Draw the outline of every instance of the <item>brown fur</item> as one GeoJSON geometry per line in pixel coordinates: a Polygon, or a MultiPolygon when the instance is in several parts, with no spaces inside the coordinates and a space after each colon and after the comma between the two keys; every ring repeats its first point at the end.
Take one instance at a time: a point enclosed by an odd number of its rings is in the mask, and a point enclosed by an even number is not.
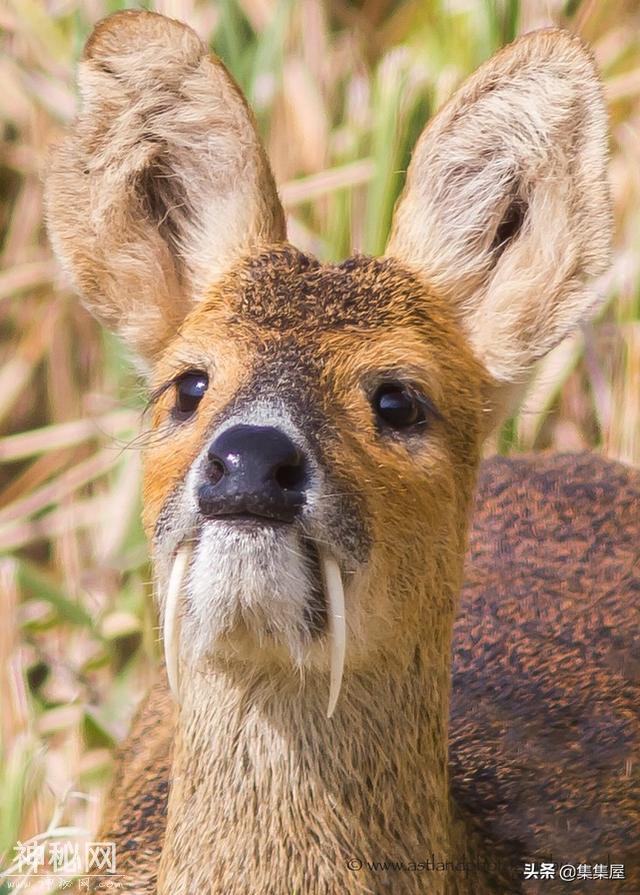
{"type": "MultiPolygon", "coordinates": [[[[484,465],[480,478],[461,609],[454,634],[454,670],[451,727],[452,782],[456,799],[500,841],[509,843],[529,860],[544,854],[561,863],[625,863],[627,880],[602,882],[606,892],[631,894],[640,891],[640,768],[637,761],[640,728],[640,472],[589,454],[494,459],[484,465]]],[[[540,892],[591,892],[597,881],[567,884],[545,880],[526,890],[540,892]]]]}
{"type": "MultiPolygon", "coordinates": [[[[105,835],[115,835],[129,892],[159,893],[164,895],[269,893],[512,893],[520,888],[519,858],[551,848],[571,860],[570,847],[619,847],[637,809],[637,779],[630,782],[617,816],[588,794],[566,793],[543,754],[548,746],[535,714],[547,711],[561,728],[560,706],[581,716],[615,690],[615,681],[601,678],[589,701],[582,693],[587,679],[586,641],[564,630],[548,570],[586,579],[601,551],[623,589],[614,606],[620,619],[629,591],[629,504],[639,488],[631,473],[593,461],[553,461],[539,473],[525,461],[496,461],[488,468],[487,513],[480,516],[490,534],[507,522],[524,543],[545,537],[529,519],[547,520],[556,560],[516,563],[490,552],[491,574],[475,589],[474,574],[486,571],[485,553],[471,567],[471,591],[463,607],[456,671],[463,688],[453,708],[454,799],[448,769],[451,639],[462,580],[468,522],[484,437],[526,382],[533,363],[582,320],[594,304],[588,281],[607,265],[610,225],[606,178],[606,123],[597,75],[580,42],[557,30],[526,36],[481,68],[426,130],[415,151],[385,259],[353,258],[340,265],[323,265],[286,244],[278,196],[250,115],[231,78],[187,27],[149,13],[125,13],[106,20],[89,40],[81,73],[83,101],[75,132],[54,155],[49,183],[49,222],[56,247],[93,310],[121,333],[149,365],[154,404],[144,460],[144,523],[152,543],[159,607],[163,610],[172,556],[186,538],[195,544],[181,605],[181,701],[173,738],[168,723],[148,738],[156,714],[167,714],[162,687],[150,697],[123,760],[105,835]],[[194,496],[210,440],[228,425],[262,420],[293,433],[314,473],[300,517],[283,535],[241,533],[199,517],[194,496]],[[345,679],[336,714],[327,721],[328,653],[324,627],[309,625],[310,572],[299,564],[306,538],[332,553],[346,584],[348,637],[345,679]],[[401,434],[379,425],[370,404],[379,382],[402,381],[428,406],[424,426],[401,434]],[[367,860],[454,860],[480,851],[504,857],[501,869],[474,875],[373,871],[367,860]],[[175,416],[175,377],[193,368],[207,373],[209,386],[196,412],[185,420],[175,416]],[[563,698],[550,686],[556,669],[536,642],[536,615],[526,608],[533,600],[548,625],[570,692],[563,698]],[[566,519],[568,499],[577,504],[583,482],[593,482],[592,543],[579,519],[566,519]],[[529,768],[546,773],[558,815],[536,810],[529,768]],[[515,734],[520,703],[509,692],[523,696],[523,728],[540,739],[525,762],[515,734]],[[590,843],[588,831],[602,822],[611,833],[590,843]],[[517,601],[500,587],[505,581],[527,597],[517,601]],[[479,716],[465,700],[475,693],[484,706],[479,716]],[[562,811],[571,817],[571,837],[562,835],[562,811]],[[171,779],[165,828],[163,787],[171,779]],[[366,862],[358,873],[348,869],[349,858],[366,862]],[[154,866],[165,830],[159,871],[154,866]],[[525,675],[511,681],[511,665],[525,675]]],[[[611,735],[628,719],[625,737],[604,756],[584,750],[582,771],[597,771],[612,803],[611,775],[637,732],[630,689],[618,698],[611,735]]],[[[596,618],[601,594],[595,585],[589,597],[602,639],[609,615],[596,618]]],[[[573,734],[562,727],[557,737],[570,748],[573,734]]],[[[578,616],[575,598],[565,611],[578,616]]]]}

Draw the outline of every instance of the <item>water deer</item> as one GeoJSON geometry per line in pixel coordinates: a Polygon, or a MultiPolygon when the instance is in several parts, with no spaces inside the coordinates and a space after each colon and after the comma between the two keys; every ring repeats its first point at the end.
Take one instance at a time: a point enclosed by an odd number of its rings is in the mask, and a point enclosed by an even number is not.
{"type": "Polygon", "coordinates": [[[154,13],[125,11],[98,24],[80,62],[80,108],[76,122],[53,154],[47,184],[48,220],[54,247],[89,309],[129,345],[149,381],[152,431],[144,446],[143,516],[151,547],[167,670],[148,698],[123,749],[101,836],[116,843],[123,891],[167,895],[342,895],[346,893],[501,893],[566,891],[558,876],[535,881],[537,862],[624,866],[593,891],[640,892],[639,680],[638,472],[588,454],[481,460],[483,441],[513,407],[539,359],[582,323],[596,305],[592,280],[608,265],[611,231],[605,107],[593,59],[577,38],[557,29],[529,33],[485,63],[430,121],[415,148],[383,258],[356,255],[339,264],[324,264],[286,242],[285,218],[252,114],[232,76],[189,27],[154,13]]]}

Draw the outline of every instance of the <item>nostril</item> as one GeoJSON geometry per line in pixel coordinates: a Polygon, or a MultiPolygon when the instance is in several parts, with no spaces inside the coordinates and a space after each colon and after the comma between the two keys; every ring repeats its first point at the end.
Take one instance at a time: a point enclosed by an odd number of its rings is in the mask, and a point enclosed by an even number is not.
{"type": "Polygon", "coordinates": [[[222,461],[218,458],[210,455],[208,459],[206,474],[211,484],[217,484],[223,477],[225,475],[226,469],[222,461]]]}
{"type": "Polygon", "coordinates": [[[274,478],[277,484],[284,490],[299,489],[303,483],[305,474],[304,464],[301,459],[297,459],[295,463],[284,464],[278,467],[274,474],[274,478]]]}

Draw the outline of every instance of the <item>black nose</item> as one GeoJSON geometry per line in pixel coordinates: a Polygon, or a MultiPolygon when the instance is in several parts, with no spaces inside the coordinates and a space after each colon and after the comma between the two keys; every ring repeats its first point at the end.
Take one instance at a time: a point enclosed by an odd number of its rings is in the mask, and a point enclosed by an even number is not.
{"type": "Polygon", "coordinates": [[[245,425],[238,425],[228,429],[216,438],[209,447],[205,471],[206,481],[198,488],[198,501],[201,512],[209,518],[234,515],[262,517],[276,521],[291,522],[306,500],[307,468],[304,456],[287,435],[276,428],[245,425]]]}

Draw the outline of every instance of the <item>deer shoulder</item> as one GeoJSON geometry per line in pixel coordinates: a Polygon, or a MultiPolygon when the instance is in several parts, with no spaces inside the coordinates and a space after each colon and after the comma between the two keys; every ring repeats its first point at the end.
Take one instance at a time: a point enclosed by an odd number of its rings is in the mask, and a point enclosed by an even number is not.
{"type": "MultiPolygon", "coordinates": [[[[560,863],[624,863],[628,879],[611,884],[616,892],[637,892],[640,887],[640,767],[637,760],[640,728],[640,473],[636,469],[588,453],[496,458],[482,466],[466,564],[466,580],[455,630],[450,749],[453,786],[468,815],[477,819],[491,836],[511,843],[522,861],[545,858],[560,863]]],[[[540,891],[563,891],[560,881],[543,880],[540,891]]]]}

